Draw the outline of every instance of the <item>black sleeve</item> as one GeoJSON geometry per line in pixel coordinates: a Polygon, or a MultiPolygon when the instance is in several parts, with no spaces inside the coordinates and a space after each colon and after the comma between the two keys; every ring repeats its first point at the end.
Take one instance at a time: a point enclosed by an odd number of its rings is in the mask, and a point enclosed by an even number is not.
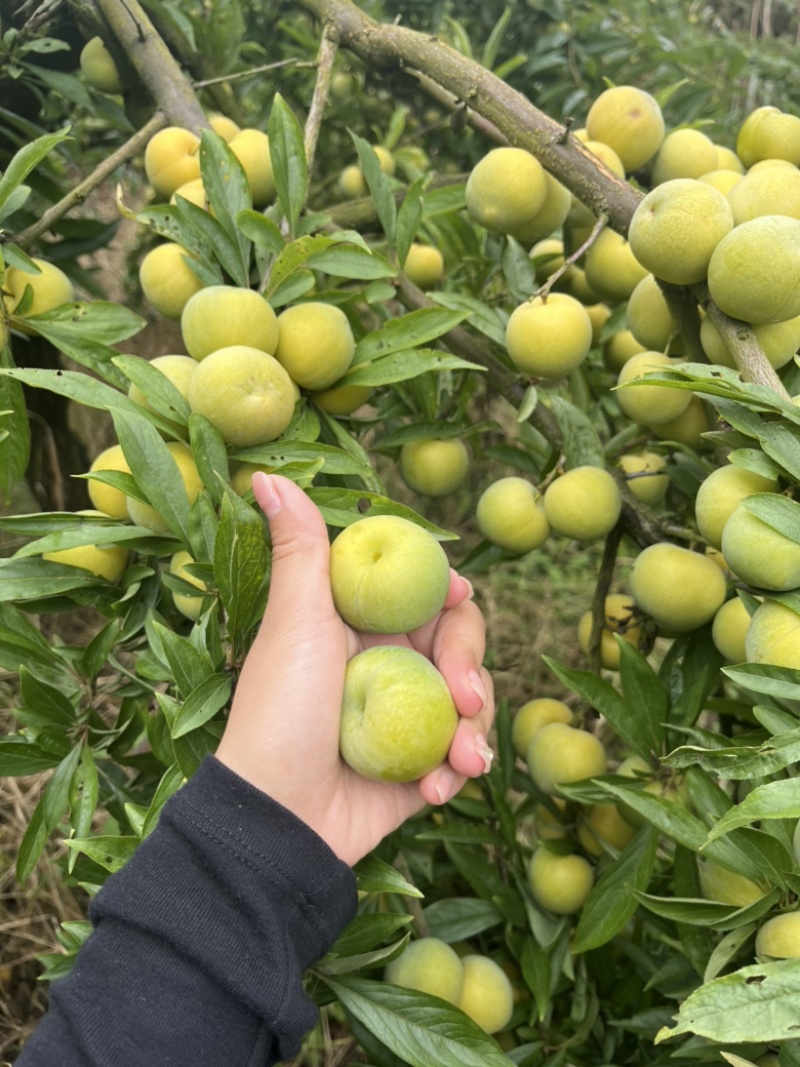
{"type": "Polygon", "coordinates": [[[316,1019],[316,1008],[302,988],[302,971],[322,956],[357,910],[354,873],[299,819],[210,756],[164,807],[158,826],[123,869],[110,878],[93,902],[89,913],[95,929],[79,953],[72,974],[52,985],[49,1010],[16,1062],[16,1067],[222,1067],[263,1067],[292,1057],[316,1019]]]}

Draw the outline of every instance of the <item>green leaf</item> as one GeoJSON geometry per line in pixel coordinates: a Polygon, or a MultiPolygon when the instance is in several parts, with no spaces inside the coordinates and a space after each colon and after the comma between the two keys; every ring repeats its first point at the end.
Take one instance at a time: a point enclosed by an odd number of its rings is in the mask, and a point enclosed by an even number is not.
{"type": "Polygon", "coordinates": [[[776,422],[763,424],[759,433],[759,441],[765,453],[778,463],[791,477],[795,482],[800,481],[800,440],[795,432],[789,426],[776,422]]]}
{"type": "Polygon", "coordinates": [[[607,942],[622,930],[637,908],[637,901],[632,890],[644,890],[648,885],[654,869],[659,834],[651,827],[643,827],[614,861],[603,872],[588,897],[582,909],[572,945],[572,952],[580,953],[599,947],[607,942]]]}
{"type": "Polygon", "coordinates": [[[53,596],[95,585],[102,581],[84,569],[34,558],[4,560],[0,562],[0,601],[27,601],[53,596]]]}
{"type": "Polygon", "coordinates": [[[603,447],[591,421],[587,415],[572,404],[560,397],[555,395],[550,398],[552,409],[563,435],[563,450],[566,470],[579,466],[588,465],[602,467],[606,465],[603,447]]]}
{"type": "Polygon", "coordinates": [[[775,530],[796,543],[800,543],[800,504],[780,494],[774,493],[757,493],[742,500],[742,505],[745,509],[775,530]]]}
{"type": "Polygon", "coordinates": [[[439,338],[467,318],[470,313],[466,310],[452,310],[433,308],[423,308],[390,320],[379,329],[368,334],[358,342],[354,357],[354,365],[382,358],[391,354],[413,348],[439,338]]]}
{"type": "Polygon", "coordinates": [[[137,483],[146,495],[150,504],[171,531],[184,542],[188,544],[189,501],[184,481],[176,462],[156,428],[139,414],[132,417],[118,410],[114,415],[114,424],[124,456],[137,483]]]}
{"type": "Polygon", "coordinates": [[[397,870],[374,855],[370,855],[359,861],[354,868],[359,891],[370,893],[393,893],[422,899],[423,894],[401,874],[397,870]]]}
{"type": "Polygon", "coordinates": [[[382,171],[379,160],[371,144],[350,130],[350,135],[354,143],[358,156],[360,165],[382,227],[390,246],[394,245],[397,223],[397,207],[388,176],[382,171]]]}
{"type": "Polygon", "coordinates": [[[51,753],[44,751],[26,737],[11,736],[0,739],[0,777],[20,777],[51,769],[58,764],[59,758],[51,753]]]}
{"type": "Polygon", "coordinates": [[[518,304],[527,300],[538,288],[534,266],[526,250],[512,237],[508,235],[501,259],[501,266],[508,283],[511,295],[518,304]]]}
{"type": "Polygon", "coordinates": [[[124,374],[146,397],[149,408],[157,411],[167,419],[174,421],[185,427],[188,421],[191,410],[185,398],[168,377],[149,361],[134,355],[121,355],[114,358],[113,362],[124,374]]]}
{"type": "Polygon", "coordinates": [[[25,832],[17,854],[16,875],[19,884],[24,883],[32,872],[43,850],[49,836],[58,824],[68,808],[70,785],[81,755],[82,745],[76,745],[59,763],[48,782],[25,832]]]}
{"type": "Polygon", "coordinates": [[[153,796],[143,822],[142,831],[143,838],[149,835],[157,824],[160,813],[165,803],[180,787],[184,781],[184,776],[180,766],[174,765],[165,771],[153,796]]]}
{"type": "Polygon", "coordinates": [[[396,238],[396,251],[398,263],[404,266],[410,248],[416,237],[423,215],[423,192],[426,179],[422,177],[408,187],[397,215],[396,238]]]}
{"type": "MultiPolygon", "coordinates": [[[[75,837],[82,838],[90,833],[93,819],[98,800],[99,788],[97,768],[91,748],[84,743],[81,751],[80,760],[71,780],[69,793],[70,823],[75,837]]],[[[71,874],[79,854],[72,852],[68,858],[68,870],[71,874]]]]}
{"type": "Polygon", "coordinates": [[[235,217],[237,226],[245,236],[257,246],[264,249],[273,256],[279,256],[284,250],[285,242],[277,225],[263,214],[252,209],[238,211],[235,217]]]}
{"type": "Polygon", "coordinates": [[[717,821],[707,835],[710,842],[722,837],[738,827],[747,826],[764,819],[800,818],[800,778],[790,778],[771,782],[755,787],[740,804],[734,806],[717,821]]]}
{"type": "Polygon", "coordinates": [[[307,261],[307,266],[312,269],[322,271],[334,277],[367,281],[371,281],[395,276],[397,271],[387,259],[379,253],[342,242],[337,242],[329,247],[310,256],[307,261]]]}
{"type": "Polygon", "coordinates": [[[413,922],[413,916],[406,914],[394,914],[383,913],[357,915],[348,925],[336,940],[329,953],[330,956],[343,957],[364,953],[394,936],[413,922]]]}
{"type": "Polygon", "coordinates": [[[86,856],[107,870],[113,873],[121,869],[132,856],[141,841],[137,836],[100,835],[94,837],[69,839],[65,843],[68,848],[86,856]]]}
{"type": "Polygon", "coordinates": [[[780,899],[780,890],[774,889],[753,903],[744,907],[703,899],[685,899],[677,897],[660,897],[636,891],[637,898],[647,909],[660,916],[677,922],[706,927],[719,930],[726,930],[740,928],[749,925],[771,910],[780,899]]]}
{"type": "Polygon", "coordinates": [[[337,447],[316,442],[304,442],[290,439],[285,442],[274,442],[237,451],[234,455],[235,460],[266,466],[278,471],[285,466],[312,460],[321,460],[320,469],[330,475],[348,475],[369,476],[373,472],[366,455],[362,450],[363,459],[358,459],[337,447]]]}
{"type": "Polygon", "coordinates": [[[489,307],[484,303],[463,293],[450,291],[430,293],[430,298],[439,304],[454,311],[462,310],[470,315],[469,325],[497,344],[505,348],[505,326],[496,309],[489,307]]]}
{"type": "Polygon", "coordinates": [[[181,706],[170,727],[171,737],[179,738],[203,725],[227,704],[231,694],[232,680],[230,675],[215,674],[208,677],[193,690],[181,706]]]}
{"type": "Polygon", "coordinates": [[[410,938],[409,934],[394,944],[347,957],[336,957],[331,954],[325,957],[314,967],[318,974],[334,976],[360,972],[368,968],[383,967],[402,953],[410,938]]]}
{"type": "Polygon", "coordinates": [[[472,370],[485,372],[485,368],[479,365],[435,349],[415,349],[406,351],[399,351],[370,363],[362,363],[353,366],[349,372],[336,383],[337,387],[354,385],[377,386],[405,381],[426,373],[456,370],[472,370]]]}
{"type": "Polygon", "coordinates": [[[324,981],[334,992],[347,1011],[362,1023],[388,1048],[413,1067],[508,1067],[508,1059],[495,1043],[477,1024],[447,1002],[423,993],[382,982],[350,977],[334,980],[325,976],[324,981]]]}
{"type": "Polygon", "coordinates": [[[76,719],[76,709],[68,697],[59,689],[40,680],[22,665],[19,669],[20,690],[24,706],[37,714],[43,723],[48,723],[65,728],[74,726],[76,719]]]}
{"type": "Polygon", "coordinates": [[[482,51],[480,62],[482,66],[491,71],[496,63],[499,51],[508,29],[513,8],[507,7],[494,25],[482,51]]]}
{"type": "Polygon", "coordinates": [[[268,557],[264,523],[258,514],[227,486],[222,504],[214,552],[214,569],[215,581],[228,616],[230,633],[237,639],[246,633],[258,620],[263,611],[268,570],[268,557]]]}
{"type": "MultiPolygon", "coordinates": [[[[8,377],[0,377],[0,500],[9,504],[13,487],[25,473],[30,459],[30,427],[26,407],[26,403],[21,383],[8,377]]],[[[6,346],[0,350],[0,368],[13,367],[10,349],[6,346]]]]}
{"type": "Polygon", "coordinates": [[[210,676],[215,673],[209,655],[199,653],[190,640],[179,635],[163,624],[154,621],[148,629],[159,643],[164,657],[170,669],[179,693],[186,699],[210,676]]]}
{"type": "Polygon", "coordinates": [[[552,984],[552,971],[549,953],[536,944],[533,938],[529,937],[525,940],[520,958],[520,966],[526,984],[532,993],[535,1000],[539,1021],[546,1017],[550,1003],[552,984]]]}
{"type": "Polygon", "coordinates": [[[628,706],[640,710],[642,734],[654,753],[660,753],[664,738],[665,726],[669,704],[668,697],[656,673],[645,658],[639,651],[617,634],[615,638],[620,654],[619,672],[622,694],[628,706]]]}
{"type": "Polygon", "coordinates": [[[189,421],[190,445],[203,483],[213,502],[217,505],[221,502],[224,484],[228,483],[230,475],[227,450],[221,434],[203,415],[192,412],[189,421]]]}
{"type": "Polygon", "coordinates": [[[755,692],[785,700],[800,701],[800,670],[764,664],[744,664],[722,668],[723,673],[735,683],[755,692]]]}
{"type": "Polygon", "coordinates": [[[280,94],[275,93],[268,125],[268,132],[273,173],[280,206],[293,234],[306,201],[308,186],[308,175],[305,154],[303,131],[296,117],[280,94]]]}
{"type": "MultiPolygon", "coordinates": [[[[203,208],[179,196],[174,211],[178,219],[187,227],[191,228],[197,236],[197,240],[184,247],[198,258],[202,268],[204,255],[208,255],[209,250],[236,285],[243,288],[249,288],[249,259],[243,254],[239,237],[231,237],[221,222],[203,208]]],[[[199,267],[196,271],[205,284],[214,284],[214,279],[199,267]]],[[[183,229],[179,243],[183,244],[183,229]]]]}
{"type": "Polygon", "coordinates": [[[449,943],[473,937],[482,932],[501,924],[504,920],[502,915],[492,901],[469,897],[440,899],[424,909],[423,914],[429,934],[449,943]]]}
{"type": "Polygon", "coordinates": [[[202,132],[199,156],[203,187],[208,197],[210,207],[232,241],[238,246],[245,278],[248,270],[250,257],[250,242],[236,222],[239,213],[252,209],[252,197],[249,182],[242,164],[222,137],[211,130],[205,128],[202,132]]]}
{"type": "Polygon", "coordinates": [[[66,140],[71,139],[67,129],[40,137],[27,144],[16,153],[8,163],[0,179],[0,209],[4,206],[9,198],[32,170],[59,144],[66,140]]]}
{"type": "Polygon", "coordinates": [[[327,524],[338,527],[345,527],[363,518],[365,514],[376,515],[394,515],[411,520],[433,534],[438,540],[457,540],[458,536],[438,527],[410,508],[378,494],[331,487],[312,487],[307,494],[321,510],[327,524]]]}

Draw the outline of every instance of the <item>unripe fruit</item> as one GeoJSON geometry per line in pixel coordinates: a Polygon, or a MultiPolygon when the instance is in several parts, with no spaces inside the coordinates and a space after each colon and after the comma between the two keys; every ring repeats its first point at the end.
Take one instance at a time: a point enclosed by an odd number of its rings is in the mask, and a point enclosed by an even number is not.
{"type": "MultiPolygon", "coordinates": [[[[159,370],[175,387],[187,402],[189,382],[198,366],[197,362],[189,356],[170,354],[154,358],[150,362],[150,366],[159,370]]],[[[129,398],[147,409],[151,409],[148,399],[142,391],[132,383],[128,391],[129,398]]]]}
{"type": "Polygon", "coordinates": [[[166,242],[150,250],[143,259],[139,269],[139,279],[145,298],[152,307],[166,318],[172,320],[179,320],[186,304],[193,295],[203,288],[204,284],[191,268],[187,260],[191,258],[185,249],[175,242],[166,242]]]}
{"type": "Polygon", "coordinates": [[[543,697],[526,702],[517,712],[512,720],[511,731],[511,739],[515,750],[520,758],[526,758],[530,742],[535,734],[544,726],[553,722],[560,722],[571,724],[574,717],[573,713],[567,704],[560,700],[543,697]]]}
{"type": "Polygon", "coordinates": [[[413,440],[402,446],[399,458],[400,473],[407,485],[417,493],[434,497],[444,497],[454,492],[465,482],[469,469],[469,453],[463,440],[459,438],[413,440]]]}
{"type": "Polygon", "coordinates": [[[800,958],[800,912],[794,911],[777,915],[765,922],[759,929],[756,937],[755,952],[757,957],[769,957],[780,959],[800,958]]]}
{"type": "MultiPolygon", "coordinates": [[[[187,566],[196,562],[188,551],[182,550],[172,556],[169,567],[170,573],[182,579],[203,592],[207,589],[206,583],[187,571],[187,566]]],[[[190,620],[195,621],[199,618],[203,607],[203,596],[187,594],[173,591],[172,594],[176,609],[190,620]]]]}
{"type": "Polygon", "coordinates": [[[584,148],[600,159],[605,166],[616,176],[622,179],[625,179],[625,167],[616,151],[610,146],[601,141],[590,139],[584,142],[584,148]]]}
{"type": "MultiPolygon", "coordinates": [[[[535,806],[533,813],[536,837],[541,841],[566,840],[570,835],[570,827],[556,814],[545,805],[540,803],[535,806]]],[[[560,801],[556,798],[550,798],[556,807],[567,805],[565,801],[560,801]]]]}
{"type": "Polygon", "coordinates": [[[647,547],[636,557],[629,578],[630,589],[637,606],[654,619],[658,627],[668,632],[682,633],[696,629],[712,619],[725,599],[726,587],[724,576],[718,567],[706,556],[667,542],[662,542],[647,547]]]}
{"type": "Polygon", "coordinates": [[[716,247],[709,263],[708,284],[713,300],[724,313],[751,323],[780,322],[800,315],[800,221],[780,215],[769,215],[757,218],[735,227],[716,247]]]}
{"type": "Polygon", "coordinates": [[[626,311],[627,322],[631,333],[645,350],[664,352],[676,331],[672,317],[661,287],[653,274],[648,274],[637,285],[630,296],[626,311]]]}
{"type": "Polygon", "coordinates": [[[22,317],[26,318],[46,312],[74,300],[75,296],[71,281],[60,268],[42,259],[33,257],[33,261],[40,270],[39,274],[28,273],[12,266],[6,268],[3,286],[5,307],[10,315],[16,314],[16,309],[23,297],[28,286],[32,289],[32,301],[22,317]]]}
{"type": "Polygon", "coordinates": [[[371,387],[367,386],[351,385],[353,386],[341,386],[314,394],[311,398],[316,406],[331,415],[350,415],[367,402],[372,392],[371,387]]]}
{"type": "MultiPolygon", "coordinates": [[[[610,594],[605,598],[604,611],[605,618],[600,637],[600,663],[603,668],[609,670],[619,670],[620,652],[613,634],[617,634],[633,647],[638,648],[641,636],[641,629],[635,618],[635,606],[631,597],[623,594],[610,594]]],[[[578,643],[583,652],[588,654],[591,636],[593,618],[592,611],[589,610],[582,615],[578,625],[578,643]]]]}
{"type": "Polygon", "coordinates": [[[513,232],[512,236],[523,245],[527,245],[546,237],[561,227],[567,218],[572,200],[572,195],[568,189],[560,183],[550,174],[545,172],[546,191],[544,201],[532,219],[513,232]]]}
{"type": "Polygon", "coordinates": [[[712,628],[712,640],[719,653],[730,663],[743,663],[746,659],[746,635],[751,623],[751,617],[742,599],[736,595],[721,606],[714,617],[712,628]]]}
{"type": "Polygon", "coordinates": [[[161,196],[168,198],[184,183],[201,177],[199,158],[200,139],[191,131],[181,127],[171,126],[158,131],[149,141],[145,150],[144,162],[147,178],[161,196]]]}
{"type": "MultiPolygon", "coordinates": [[[[117,583],[126,569],[129,553],[127,549],[110,545],[99,545],[88,544],[70,548],[42,553],[43,559],[88,571],[95,576],[112,583],[117,583]]],[[[99,511],[82,510],[75,513],[84,516],[107,518],[110,517],[99,511]]]]}
{"type": "Polygon", "coordinates": [[[742,178],[729,193],[727,198],[732,210],[735,225],[768,215],[784,215],[800,220],[800,171],[792,167],[771,167],[750,172],[742,178]]]}
{"type": "Polygon", "coordinates": [[[599,859],[607,850],[607,846],[621,852],[636,834],[636,829],[620,813],[618,806],[613,803],[591,805],[578,819],[577,834],[580,845],[591,855],[599,859]]]}
{"type": "Polygon", "coordinates": [[[605,536],[616,525],[621,509],[621,499],[618,487],[612,475],[603,468],[586,465],[569,470],[550,484],[544,495],[544,510],[550,527],[559,534],[580,541],[596,540],[605,536]]]}
{"type": "Polygon", "coordinates": [[[353,199],[366,196],[368,193],[368,188],[360,167],[356,164],[350,164],[342,169],[337,180],[337,186],[342,195],[349,199],[353,199]]]}
{"type": "Polygon", "coordinates": [[[800,616],[788,606],[775,601],[767,600],[757,608],[752,617],[745,640],[745,660],[750,663],[759,663],[785,667],[796,670],[800,669],[800,616]]]}
{"type": "Polygon", "coordinates": [[[122,92],[122,84],[116,63],[100,36],[95,36],[87,42],[80,53],[79,62],[80,68],[89,83],[101,91],[110,94],[116,94],[122,92]]]}
{"type": "Polygon", "coordinates": [[[634,356],[647,351],[647,347],[640,344],[629,329],[615,331],[606,342],[604,348],[604,361],[609,370],[619,372],[626,363],[634,356]]]}
{"type": "Polygon", "coordinates": [[[202,178],[198,178],[189,181],[178,187],[170,198],[170,204],[176,204],[179,197],[183,198],[204,210],[209,210],[209,204],[202,178]]]}
{"type": "Polygon", "coordinates": [[[611,310],[606,304],[600,303],[595,303],[586,307],[586,311],[592,326],[592,345],[596,347],[600,342],[603,328],[605,324],[611,316],[611,310]]]}
{"type": "MultiPolygon", "coordinates": [[[[800,344],[800,315],[782,322],[759,324],[751,327],[768,361],[773,368],[779,369],[792,360],[800,344]]],[[[710,317],[706,316],[701,322],[700,333],[701,344],[708,359],[714,364],[737,369],[735,360],[710,317]]]]}
{"type": "Polygon", "coordinates": [[[669,485],[669,476],[665,472],[667,463],[665,458],[657,453],[647,451],[640,453],[630,453],[620,457],[618,465],[625,473],[627,486],[638,499],[650,505],[656,505],[663,500],[669,485]]]}
{"type": "Polygon", "coordinates": [[[708,137],[699,130],[691,129],[680,129],[671,132],[665,138],[655,158],[652,173],[652,183],[656,186],[672,179],[691,178],[695,179],[715,168],[717,159],[716,148],[708,137]]]}
{"type": "Polygon", "coordinates": [[[401,955],[387,965],[384,975],[385,980],[392,984],[424,992],[442,999],[454,1005],[458,1004],[463,987],[464,977],[462,960],[450,945],[436,937],[423,937],[409,943],[401,955]]]}
{"type": "Polygon", "coordinates": [[[458,1005],[462,1011],[475,1021],[485,1032],[492,1034],[506,1027],[513,1013],[513,990],[510,980],[498,964],[488,956],[473,954],[462,958],[464,982],[458,1005]]]}
{"type": "Polygon", "coordinates": [[[287,308],[278,317],[279,336],[274,355],[296,384],[311,390],[325,390],[345,374],[352,361],[355,349],[355,342],[350,324],[344,312],[337,306],[317,301],[312,301],[287,308]]]}
{"type": "Polygon", "coordinates": [[[394,158],[391,152],[383,146],[378,145],[373,147],[373,151],[378,159],[380,168],[382,172],[390,176],[395,173],[396,166],[394,158]]]}
{"type": "Polygon", "coordinates": [[[509,552],[526,553],[538,548],[550,532],[539,490],[524,478],[512,476],[494,482],[484,491],[479,499],[476,512],[477,525],[482,535],[488,540],[509,552]]]}
{"type": "Polygon", "coordinates": [[[728,520],[744,498],[757,493],[777,492],[778,482],[733,464],[727,464],[713,470],[701,484],[697,492],[695,502],[695,516],[699,531],[708,543],[717,548],[721,547],[724,528],[728,520]]]}
{"type": "Polygon", "coordinates": [[[647,268],[638,262],[627,240],[613,230],[606,229],[601,232],[587,252],[585,263],[586,280],[591,288],[601,299],[613,304],[619,303],[628,299],[638,283],[648,272],[647,268]]]}
{"type": "Polygon", "coordinates": [[[208,115],[208,119],[211,129],[229,143],[242,131],[237,123],[225,115],[212,113],[208,115]]]}
{"type": "Polygon", "coordinates": [[[517,231],[533,219],[544,203],[547,192],[545,172],[536,158],[522,148],[502,147],[490,151],[471,171],[465,190],[466,205],[470,215],[480,225],[493,232],[510,233],[517,231]]]}
{"type": "Polygon", "coordinates": [[[551,379],[565,377],[581,364],[591,348],[592,338],[591,322],[584,307],[575,299],[565,294],[551,293],[545,302],[538,297],[517,307],[509,318],[506,329],[506,343],[510,357],[518,369],[527,376],[551,379]]]}
{"type": "Polygon", "coordinates": [[[764,890],[751,880],[744,876],[728,870],[711,860],[698,858],[698,873],[703,896],[707,899],[743,908],[753,903],[764,895],[764,890]]]}
{"type": "Polygon", "coordinates": [[[531,778],[541,791],[548,794],[557,793],[560,786],[606,773],[607,759],[605,750],[599,739],[592,734],[560,722],[554,722],[544,726],[535,733],[530,743],[526,757],[531,778]]]}
{"type": "Polygon", "coordinates": [[[541,907],[560,915],[574,914],[581,909],[591,890],[594,878],[593,868],[587,860],[577,855],[559,855],[540,845],[533,854],[528,870],[528,882],[535,900],[541,907]]]}
{"type": "Polygon", "coordinates": [[[742,180],[742,174],[729,169],[717,169],[700,176],[699,181],[711,186],[723,195],[727,197],[728,193],[742,180]]]}
{"type": "Polygon", "coordinates": [[[715,145],[717,157],[716,169],[725,169],[740,175],[744,174],[744,167],[741,161],[735,152],[725,146],[715,145]]]}
{"type": "Polygon", "coordinates": [[[204,287],[188,301],[181,316],[181,331],[188,353],[198,361],[219,349],[236,345],[245,345],[273,355],[278,345],[279,331],[277,316],[266,299],[255,291],[230,285],[204,287]]]}
{"type": "Polygon", "coordinates": [[[440,250],[434,246],[415,243],[410,246],[403,269],[409,280],[423,290],[431,289],[438,285],[444,275],[444,258],[440,250]]]}
{"type": "Polygon", "coordinates": [[[661,109],[654,97],[642,90],[631,86],[617,86],[606,90],[594,101],[587,116],[586,126],[589,137],[612,147],[624,165],[626,172],[637,170],[655,156],[664,138],[665,128],[661,109]]]}
{"type": "Polygon", "coordinates": [[[718,244],[732,229],[734,224],[731,206],[721,193],[704,183],[688,179],[678,179],[661,183],[641,201],[632,218],[628,234],[631,250],[638,261],[661,280],[678,285],[692,285],[705,279],[711,255],[718,244]]]}
{"type": "Polygon", "coordinates": [[[748,115],[741,126],[737,137],[736,152],[744,166],[748,168],[759,161],[767,159],[782,159],[800,167],[800,118],[783,112],[772,106],[764,106],[756,109],[748,115]]]}
{"type": "MultiPolygon", "coordinates": [[[[99,481],[89,479],[86,484],[89,497],[92,503],[97,510],[116,519],[128,520],[128,498],[122,491],[99,481]]],[[[102,451],[94,460],[89,469],[89,473],[96,471],[119,471],[130,474],[130,468],[125,458],[120,445],[116,444],[102,451]]]]}
{"type": "Polygon", "coordinates": [[[796,589],[800,584],[800,544],[779,532],[746,509],[743,505],[739,505],[733,512],[724,527],[721,546],[724,556],[738,577],[752,586],[775,591],[786,591],[796,589]]]}
{"type": "Polygon", "coordinates": [[[262,207],[272,202],[276,193],[268,135],[257,129],[244,128],[229,141],[229,147],[241,164],[246,174],[252,197],[254,207],[262,207]]]}
{"type": "MultiPolygon", "coordinates": [[[[655,384],[617,389],[616,394],[619,405],[623,412],[636,423],[654,425],[676,419],[687,407],[692,395],[688,390],[655,384]]],[[[618,379],[618,387],[647,378],[651,374],[670,370],[679,363],[660,352],[646,351],[630,358],[621,369],[618,379]]]]}
{"type": "Polygon", "coordinates": [[[555,237],[548,237],[537,242],[530,250],[529,256],[533,263],[537,282],[543,284],[549,277],[563,266],[565,257],[564,244],[561,238],[555,237]]]}
{"type": "MultiPolygon", "coordinates": [[[[166,446],[176,464],[184,485],[189,504],[192,504],[203,487],[203,483],[190,447],[182,442],[169,442],[166,446]]],[[[162,517],[152,507],[128,496],[127,505],[129,517],[136,524],[160,534],[169,532],[169,527],[162,517]]]]}
{"type": "Polygon", "coordinates": [[[681,443],[697,451],[708,446],[702,435],[711,429],[708,409],[699,396],[692,395],[688,405],[676,418],[663,422],[654,422],[649,424],[660,440],[681,443]]]}

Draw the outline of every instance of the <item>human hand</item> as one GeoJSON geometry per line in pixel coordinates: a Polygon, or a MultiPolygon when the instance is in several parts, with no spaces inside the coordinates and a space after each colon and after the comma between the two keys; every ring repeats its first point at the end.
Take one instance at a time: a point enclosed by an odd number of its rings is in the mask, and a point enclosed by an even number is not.
{"type": "Polygon", "coordinates": [[[489,769],[491,754],[486,739],[494,714],[491,678],[481,665],[485,648],[485,628],[482,615],[471,599],[471,585],[453,571],[444,609],[428,624],[406,635],[359,634],[345,624],[334,608],[330,587],[328,534],[321,513],[303,491],[287,478],[257,474],[253,478],[253,491],[269,522],[272,539],[272,572],[269,599],[262,625],[242,668],[229,719],[217,752],[220,761],[298,816],[320,835],[340,858],[352,865],[426,803],[443,804],[459,790],[467,777],[475,777],[489,769]],[[446,762],[415,783],[391,783],[366,780],[345,764],[338,753],[339,725],[346,662],[362,649],[381,643],[411,646],[431,659],[446,679],[461,718],[446,762]]]}

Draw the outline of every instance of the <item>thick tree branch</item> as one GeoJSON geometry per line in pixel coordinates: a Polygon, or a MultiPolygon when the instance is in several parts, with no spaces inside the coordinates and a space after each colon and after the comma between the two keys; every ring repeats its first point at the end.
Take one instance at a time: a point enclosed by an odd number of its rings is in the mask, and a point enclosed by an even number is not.
{"type": "Polygon", "coordinates": [[[304,148],[309,172],[311,171],[324,112],[328,101],[334,62],[338,47],[338,36],[334,26],[326,25],[323,30],[317,61],[317,75],[313,95],[304,130],[304,148]]]}

